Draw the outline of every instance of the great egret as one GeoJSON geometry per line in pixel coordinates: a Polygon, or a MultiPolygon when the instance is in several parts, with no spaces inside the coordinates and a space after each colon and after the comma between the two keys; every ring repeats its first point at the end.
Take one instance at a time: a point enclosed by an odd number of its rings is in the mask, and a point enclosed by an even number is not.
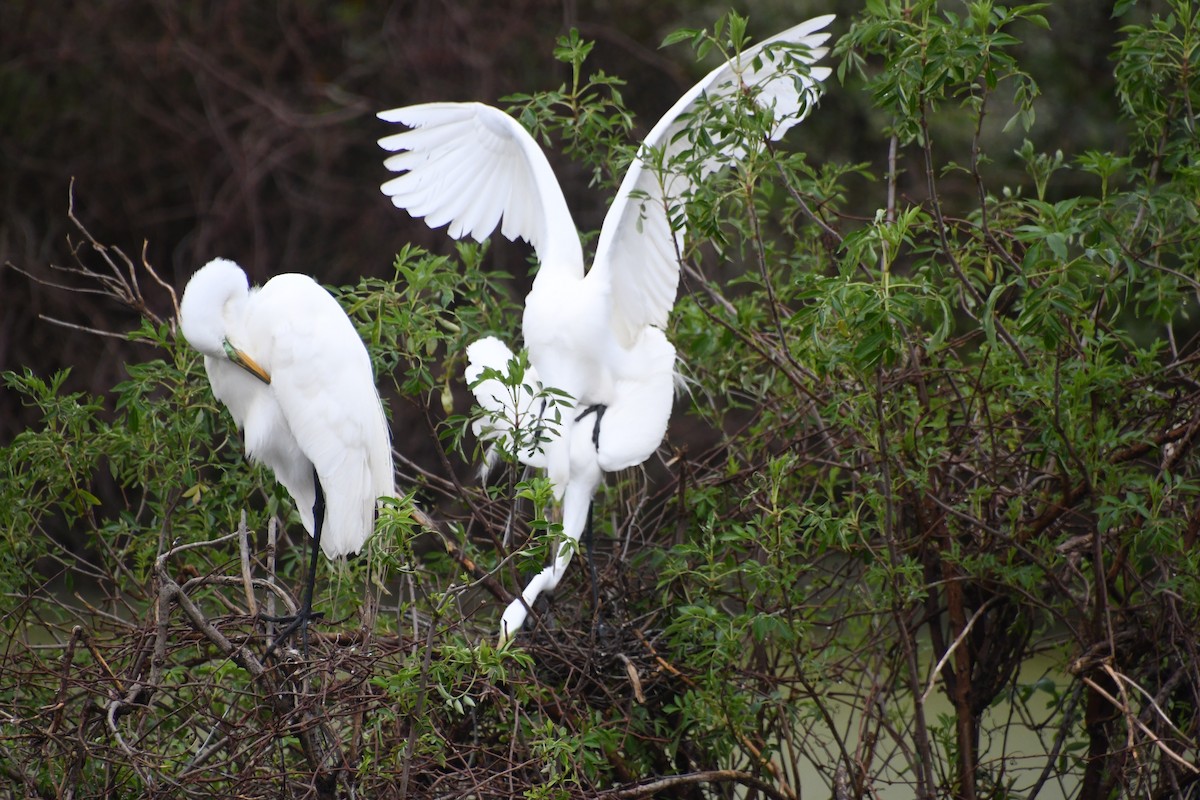
{"type": "Polygon", "coordinates": [[[301,607],[295,616],[272,619],[287,624],[269,647],[269,652],[300,628],[307,650],[307,625],[322,615],[311,611],[318,549],[331,559],[359,551],[371,532],[377,498],[395,494],[389,431],[375,384],[368,354],[352,323],[335,299],[311,277],[297,274],[279,274],[260,288],[250,288],[246,273],[232,261],[217,258],[196,271],[187,284],[180,307],[180,327],[187,341],[204,356],[205,367],[214,395],[228,407],[237,425],[243,429],[247,456],[270,467],[296,503],[304,527],[313,537],[310,566],[301,607]]]}
{"type": "MultiPolygon", "coordinates": [[[[583,249],[564,197],[541,147],[515,119],[499,110],[479,103],[432,103],[381,111],[379,118],[411,128],[380,140],[381,148],[398,152],[384,161],[389,170],[404,173],[381,186],[394,203],[434,228],[447,224],[450,237],[484,239],[498,226],[507,239],[523,238],[534,247],[540,265],[524,308],[523,333],[531,364],[541,382],[572,397],[574,405],[549,431],[543,454],[523,453],[525,462],[544,467],[563,505],[564,541],[553,564],[535,578],[502,617],[501,642],[514,635],[539,591],[554,589],[588,520],[592,496],[603,473],[642,463],[658,446],[665,434],[673,398],[675,351],[663,331],[676,296],[683,231],[679,209],[693,187],[693,181],[743,158],[753,143],[718,138],[710,149],[697,147],[696,114],[741,93],[772,114],[768,139],[777,140],[809,112],[830,69],[810,66],[824,54],[831,14],[808,20],[749,49],[712,71],[690,90],[654,125],[626,174],[603,223],[591,269],[585,275],[583,249]],[[705,150],[699,164],[688,152],[705,150]]],[[[505,373],[505,354],[490,346],[473,357],[467,379],[488,367],[505,373]]],[[[502,397],[491,397],[492,411],[515,412],[502,397]]],[[[476,387],[476,396],[486,409],[490,404],[476,387]]],[[[492,435],[506,435],[502,425],[492,435]]]]}

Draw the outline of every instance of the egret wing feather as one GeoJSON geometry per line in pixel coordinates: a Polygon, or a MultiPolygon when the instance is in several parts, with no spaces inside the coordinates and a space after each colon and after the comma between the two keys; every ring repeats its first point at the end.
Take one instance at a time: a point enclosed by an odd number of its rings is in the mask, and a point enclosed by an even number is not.
{"type": "Polygon", "coordinates": [[[612,327],[621,344],[631,346],[644,326],[665,326],[677,292],[679,269],[678,258],[683,242],[682,206],[693,188],[689,174],[702,178],[725,165],[740,160],[746,154],[741,143],[723,143],[690,173],[685,173],[685,152],[693,147],[687,128],[703,121],[691,118],[708,103],[727,97],[747,86],[754,88],[758,104],[773,111],[775,121],[769,137],[776,140],[804,117],[817,98],[820,81],[829,75],[828,68],[814,67],[801,76],[787,67],[797,62],[810,65],[825,54],[826,27],[834,16],[824,15],[797,25],[762,42],[715,69],[686,93],[652,128],[625,177],[602,226],[590,279],[609,282],[612,294],[612,327]],[[783,43],[794,47],[767,49],[783,43]]]}
{"type": "MultiPolygon", "coordinates": [[[[326,500],[326,518],[321,541],[322,550],[331,558],[359,551],[372,530],[377,498],[395,493],[389,432],[373,380],[369,356],[352,323],[331,295],[305,275],[279,275],[256,294],[246,322],[253,341],[273,341],[266,369],[270,372],[272,393],[301,451],[319,474],[326,500]]],[[[276,475],[290,492],[295,493],[276,466],[276,475]]],[[[304,498],[297,497],[303,515],[304,498]]]]}
{"type": "Polygon", "coordinates": [[[380,146],[389,151],[404,151],[385,160],[388,169],[404,173],[380,186],[395,205],[424,220],[433,228],[449,223],[448,233],[455,238],[471,236],[480,242],[494,231],[499,220],[502,235],[510,239],[522,238],[534,247],[543,268],[568,269],[583,275],[583,256],[579,238],[563,194],[543,150],[518,121],[502,111],[480,103],[429,103],[380,112],[379,119],[409,126],[409,130],[379,139],[380,146]]]}

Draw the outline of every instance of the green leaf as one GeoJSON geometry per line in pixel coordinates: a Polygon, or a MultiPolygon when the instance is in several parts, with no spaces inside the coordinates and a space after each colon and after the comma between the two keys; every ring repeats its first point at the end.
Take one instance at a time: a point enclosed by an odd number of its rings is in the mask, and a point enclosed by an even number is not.
{"type": "Polygon", "coordinates": [[[681,28],[672,32],[665,37],[660,44],[660,48],[664,48],[671,45],[684,41],[693,41],[703,32],[702,29],[686,28],[681,28]]]}

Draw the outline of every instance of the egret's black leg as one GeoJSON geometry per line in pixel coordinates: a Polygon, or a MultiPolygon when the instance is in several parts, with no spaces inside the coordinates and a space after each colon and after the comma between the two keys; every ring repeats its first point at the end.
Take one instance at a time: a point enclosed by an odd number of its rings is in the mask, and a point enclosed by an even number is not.
{"type": "Polygon", "coordinates": [[[323,612],[314,613],[311,608],[315,585],[315,576],[319,558],[320,544],[325,512],[325,499],[322,486],[314,468],[315,499],[313,508],[314,518],[314,529],[309,568],[301,605],[296,614],[292,616],[274,617],[264,617],[268,622],[287,623],[268,647],[267,654],[271,653],[297,631],[301,630],[303,653],[307,658],[308,652],[308,624],[323,617],[323,612]]]}
{"type": "Polygon", "coordinates": [[[596,416],[593,429],[592,439],[594,447],[598,450],[601,421],[607,409],[607,405],[598,404],[590,406],[577,416],[576,421],[580,421],[593,412],[596,416]]]}
{"type": "MultiPolygon", "coordinates": [[[[593,550],[593,513],[594,503],[589,502],[589,506],[586,523],[581,539],[586,551],[586,555],[591,578],[591,588],[593,604],[593,620],[597,631],[602,628],[598,589],[598,577],[593,550]]],[[[598,450],[599,445],[600,423],[608,406],[597,404],[589,407],[575,419],[579,421],[589,414],[595,413],[596,418],[594,424],[592,436],[593,445],[598,450]]]]}

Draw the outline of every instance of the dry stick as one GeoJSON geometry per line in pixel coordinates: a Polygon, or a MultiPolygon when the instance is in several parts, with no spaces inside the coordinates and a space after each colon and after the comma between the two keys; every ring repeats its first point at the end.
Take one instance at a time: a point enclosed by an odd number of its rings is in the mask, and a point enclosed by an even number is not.
{"type": "Polygon", "coordinates": [[[105,289],[98,289],[62,284],[47,280],[21,267],[10,261],[6,261],[5,266],[30,280],[37,285],[50,289],[60,290],[77,294],[90,295],[96,295],[102,297],[112,297],[112,293],[105,289]]]}
{"type": "Polygon", "coordinates": [[[975,623],[996,598],[993,597],[984,602],[964,626],[963,629],[947,649],[938,662],[931,673],[925,690],[920,697],[920,702],[923,707],[935,685],[936,679],[958,646],[963,642],[975,623]]]}
{"type": "Polygon", "coordinates": [[[68,193],[68,219],[86,239],[91,248],[102,258],[112,272],[114,277],[105,276],[83,265],[76,254],[76,259],[80,264],[80,268],[72,271],[95,280],[108,289],[111,296],[121,301],[145,318],[156,324],[161,324],[162,320],[149,309],[141,292],[133,262],[118,248],[111,248],[125,265],[124,273],[109,255],[110,248],[98,242],[74,214],[73,178],[68,193]]]}
{"type": "Polygon", "coordinates": [[[86,761],[89,750],[85,735],[85,732],[91,723],[95,708],[95,704],[85,704],[76,729],[75,757],[69,766],[63,773],[58,789],[58,796],[67,800],[72,800],[75,786],[82,772],[83,766],[86,761]]]}
{"type": "MultiPolygon", "coordinates": [[[[155,571],[162,585],[160,592],[160,633],[165,631],[165,621],[171,601],[177,603],[195,630],[216,646],[222,654],[247,671],[263,689],[268,701],[280,718],[285,719],[293,715],[316,716],[299,708],[294,700],[287,700],[295,694],[281,691],[261,660],[243,644],[235,644],[210,622],[184,589],[208,583],[227,583],[233,585],[241,582],[239,578],[195,578],[181,586],[171,577],[166,568],[166,560],[173,555],[184,551],[225,541],[240,534],[236,531],[214,540],[180,545],[165,552],[156,559],[155,571]]],[[[336,772],[336,766],[343,763],[340,747],[331,727],[321,714],[315,726],[299,724],[294,732],[310,767],[317,776],[336,772]]],[[[277,593],[286,600],[286,593],[271,581],[252,582],[269,589],[269,602],[277,593]]]]}
{"type": "Polygon", "coordinates": [[[1102,664],[1103,669],[1118,683],[1126,683],[1138,691],[1147,701],[1151,709],[1156,712],[1166,725],[1190,747],[1195,749],[1196,743],[1190,740],[1188,736],[1172,722],[1159,705],[1153,696],[1145,689],[1126,675],[1116,671],[1107,664],[1102,664]]]}
{"type": "MultiPolygon", "coordinates": [[[[281,692],[269,675],[261,660],[243,644],[235,644],[210,622],[186,593],[176,584],[173,598],[190,621],[193,627],[219,649],[222,654],[247,671],[263,688],[271,705],[279,716],[285,719],[300,710],[295,703],[287,700],[293,694],[281,692]]],[[[306,725],[297,725],[294,733],[300,741],[302,750],[310,766],[318,775],[327,770],[327,764],[337,764],[341,762],[339,748],[327,722],[320,720],[316,730],[329,747],[327,751],[318,740],[313,728],[306,725]]]]}
{"type": "MultiPolygon", "coordinates": [[[[513,715],[513,722],[511,728],[514,733],[509,742],[508,759],[508,764],[514,764],[516,759],[516,749],[522,728],[520,723],[521,713],[521,704],[518,700],[515,692],[510,692],[510,696],[512,701],[513,715]]],[[[516,795],[512,772],[509,770],[508,779],[508,783],[510,794],[516,795]]],[[[496,707],[500,708],[498,702],[496,707]]]]}
{"type": "Polygon", "coordinates": [[[81,631],[81,638],[93,657],[108,675],[116,687],[118,691],[123,693],[125,689],[121,681],[104,658],[86,631],[81,631]]]}
{"type": "MultiPolygon", "coordinates": [[[[276,565],[277,533],[278,527],[276,518],[272,516],[268,522],[267,569],[267,581],[273,589],[276,585],[276,565]]],[[[268,594],[266,601],[266,616],[276,617],[275,599],[273,594],[268,594]]],[[[270,638],[270,626],[268,622],[267,627],[268,641],[270,638]]]]}
{"type": "Polygon", "coordinates": [[[181,587],[170,578],[173,599],[180,607],[196,631],[200,633],[219,649],[222,653],[248,672],[256,679],[262,679],[266,674],[266,668],[262,661],[243,644],[235,644],[209,621],[191,598],[183,592],[181,587]]]}
{"type": "Polygon", "coordinates": [[[255,617],[258,612],[256,599],[252,586],[248,540],[247,519],[244,509],[240,515],[238,531],[239,537],[239,545],[242,579],[247,601],[247,607],[250,614],[255,617]]]}
{"type": "MultiPolygon", "coordinates": [[[[180,590],[190,595],[196,588],[207,586],[246,586],[241,577],[220,575],[208,575],[190,579],[180,586],[180,590]]],[[[255,588],[261,588],[282,600],[291,615],[297,611],[295,602],[284,588],[260,578],[253,578],[250,582],[251,591],[255,588]]],[[[243,614],[242,609],[236,609],[239,616],[243,614]]]]}
{"type": "Polygon", "coordinates": [[[404,574],[404,579],[409,591],[409,595],[411,600],[410,607],[410,613],[412,624],[413,637],[414,643],[419,637],[419,629],[420,617],[418,609],[418,594],[413,574],[411,571],[404,574]]]}
{"type": "Polygon", "coordinates": [[[1172,750],[1147,726],[1133,714],[1131,710],[1090,678],[1085,676],[1080,679],[1115,708],[1122,710],[1127,720],[1131,721],[1149,737],[1152,743],[1158,747],[1166,756],[1190,772],[1200,775],[1200,767],[1188,761],[1172,750]]]}
{"type": "Polygon", "coordinates": [[[108,728],[123,752],[128,756],[130,765],[140,777],[143,783],[152,792],[157,787],[157,783],[153,776],[146,773],[133,750],[123,737],[117,726],[117,711],[121,704],[119,700],[114,700],[109,703],[106,718],[108,728]]]}
{"type": "MultiPolygon", "coordinates": [[[[1158,713],[1163,720],[1183,741],[1187,745],[1192,748],[1196,746],[1195,742],[1191,741],[1185,733],[1175,726],[1147,691],[1129,677],[1113,669],[1108,662],[1100,664],[1102,669],[1107,672],[1117,686],[1128,710],[1131,705],[1124,687],[1128,685],[1132,687],[1145,697],[1150,706],[1158,713]]],[[[1148,729],[1138,716],[1138,725],[1149,733],[1148,729]]],[[[1200,770],[1189,764],[1189,768],[1199,774],[1200,770]]]]}
{"type": "Polygon", "coordinates": [[[705,771],[662,777],[631,787],[610,790],[600,793],[599,798],[619,798],[623,800],[646,797],[676,787],[704,783],[734,782],[746,785],[775,800],[790,800],[795,796],[783,794],[768,783],[750,773],[727,769],[705,771]]]}
{"type": "Polygon", "coordinates": [[[45,314],[39,313],[37,318],[44,322],[66,328],[83,332],[88,334],[112,338],[122,340],[128,340],[128,335],[124,333],[119,333],[106,331],[88,326],[72,323],[49,316],[45,314]]]}
{"type": "Polygon", "coordinates": [[[142,265],[160,287],[166,291],[171,299],[174,313],[173,320],[178,320],[181,316],[178,297],[174,288],[171,284],[163,280],[149,262],[147,255],[148,242],[144,240],[143,244],[141,260],[142,265]]]}
{"type": "MultiPolygon", "coordinates": [[[[227,734],[215,741],[201,747],[189,761],[187,767],[180,774],[181,778],[189,777],[198,772],[200,767],[204,765],[212,756],[232,743],[235,737],[231,734],[227,734]]],[[[212,729],[206,742],[211,739],[217,728],[212,729]]],[[[228,715],[233,706],[227,706],[224,714],[228,715]]]]}
{"type": "MultiPolygon", "coordinates": [[[[1123,683],[1116,679],[1107,663],[1102,663],[1102,668],[1112,676],[1120,698],[1120,708],[1127,719],[1126,728],[1126,736],[1127,750],[1134,761],[1136,774],[1140,775],[1144,773],[1145,767],[1143,760],[1137,748],[1134,725],[1129,724],[1128,720],[1133,718],[1130,699],[1123,683]]],[[[1141,720],[1135,720],[1139,725],[1141,720]]]]}
{"type": "Polygon", "coordinates": [[[623,663],[637,702],[644,705],[647,702],[642,689],[640,678],[636,667],[628,657],[622,653],[618,653],[617,656],[623,663]]]}
{"type": "MultiPolygon", "coordinates": [[[[127,692],[87,634],[79,625],[73,629],[72,640],[73,644],[76,632],[86,645],[98,664],[102,665],[112,678],[118,689],[125,697],[115,697],[108,703],[105,717],[108,728],[120,748],[129,758],[130,764],[137,773],[147,788],[153,789],[158,785],[153,776],[144,772],[137,755],[123,737],[117,725],[123,707],[137,702],[143,687],[140,681],[135,681],[127,692]]],[[[79,728],[82,734],[82,722],[79,728]]]]}

